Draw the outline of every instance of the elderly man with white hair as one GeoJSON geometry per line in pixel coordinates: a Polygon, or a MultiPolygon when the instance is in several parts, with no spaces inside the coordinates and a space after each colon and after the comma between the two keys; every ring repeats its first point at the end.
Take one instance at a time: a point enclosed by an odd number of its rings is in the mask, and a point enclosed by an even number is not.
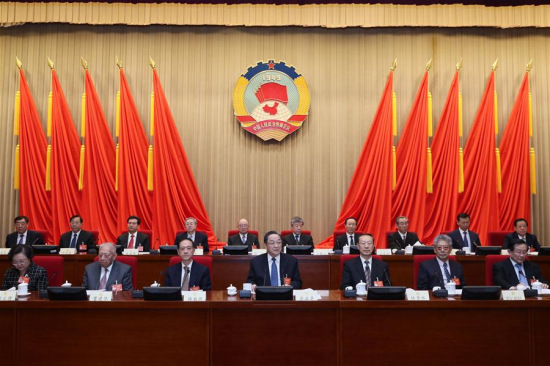
{"type": "Polygon", "coordinates": [[[117,255],[115,245],[112,243],[104,243],[99,247],[98,261],[90,264],[86,265],[83,280],[83,286],[88,290],[106,290],[111,291],[112,285],[121,284],[123,291],[133,290],[132,279],[132,270],[130,266],[115,260],[117,255]]]}

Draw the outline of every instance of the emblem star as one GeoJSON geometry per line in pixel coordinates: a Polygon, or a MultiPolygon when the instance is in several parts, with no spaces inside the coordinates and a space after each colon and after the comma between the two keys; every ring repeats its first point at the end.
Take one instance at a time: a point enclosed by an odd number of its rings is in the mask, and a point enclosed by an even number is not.
{"type": "Polygon", "coordinates": [[[275,65],[273,61],[269,61],[268,65],[269,69],[274,69],[274,65],[275,65]]]}

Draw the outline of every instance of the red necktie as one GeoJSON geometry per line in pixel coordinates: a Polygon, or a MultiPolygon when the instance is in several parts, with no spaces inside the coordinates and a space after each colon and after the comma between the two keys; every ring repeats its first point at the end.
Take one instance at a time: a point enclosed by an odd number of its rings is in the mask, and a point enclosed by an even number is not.
{"type": "Polygon", "coordinates": [[[130,249],[133,249],[134,247],[134,234],[132,234],[131,237],[130,241],[128,245],[129,250],[130,249]]]}

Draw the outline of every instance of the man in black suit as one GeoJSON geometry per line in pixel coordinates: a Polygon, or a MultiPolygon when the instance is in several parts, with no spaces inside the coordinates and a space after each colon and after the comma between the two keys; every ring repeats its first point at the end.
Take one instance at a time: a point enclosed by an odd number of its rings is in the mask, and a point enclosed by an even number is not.
{"type": "Polygon", "coordinates": [[[250,267],[248,277],[246,283],[252,283],[255,290],[256,285],[261,286],[291,286],[295,289],[301,289],[302,282],[296,258],[291,255],[282,253],[283,242],[280,234],[275,231],[268,231],[264,237],[264,242],[268,253],[257,256],[250,261],[250,267]]]}
{"type": "Polygon", "coordinates": [[[449,235],[453,242],[453,248],[466,251],[475,252],[477,246],[481,246],[481,243],[478,234],[474,232],[469,230],[470,220],[470,216],[466,213],[460,213],[457,217],[457,224],[459,228],[449,233],[449,235]]]}
{"type": "Polygon", "coordinates": [[[504,248],[510,248],[512,244],[513,239],[518,239],[524,242],[528,245],[530,251],[539,251],[541,247],[536,236],[532,234],[528,233],[528,224],[527,219],[519,218],[514,221],[514,227],[515,231],[511,233],[506,235],[504,243],[504,248]]]}
{"type": "Polygon", "coordinates": [[[110,291],[113,285],[120,284],[123,291],[128,291],[133,289],[132,278],[132,268],[128,265],[115,260],[117,255],[114,243],[104,243],[99,247],[98,261],[86,265],[83,280],[83,286],[88,290],[105,290],[110,291]]]}
{"type": "Polygon", "coordinates": [[[26,244],[30,245],[39,244],[45,244],[44,239],[40,233],[35,231],[29,230],[27,229],[29,221],[29,218],[26,216],[17,216],[14,220],[15,227],[16,231],[11,233],[7,235],[5,244],[6,248],[10,248],[18,244],[26,244]]]}
{"type": "Polygon", "coordinates": [[[360,253],[358,257],[349,260],[344,263],[342,278],[340,289],[344,289],[349,286],[355,288],[355,285],[361,281],[367,284],[366,288],[378,285],[382,282],[384,286],[391,286],[391,284],[388,265],[384,262],[371,257],[375,249],[374,240],[373,236],[369,234],[364,234],[359,237],[358,246],[360,253]]]}
{"type": "Polygon", "coordinates": [[[253,234],[248,232],[249,225],[246,219],[241,219],[238,224],[239,233],[228,238],[228,245],[248,245],[248,252],[252,251],[253,247],[259,248],[259,242],[257,236],[253,234]]]}
{"type": "Polygon", "coordinates": [[[445,284],[451,281],[455,282],[457,288],[461,288],[466,285],[463,274],[462,264],[448,259],[452,249],[452,240],[448,235],[440,234],[434,240],[434,250],[436,254],[436,258],[429,260],[420,263],[417,279],[417,290],[430,290],[437,286],[445,289],[445,284]]]}
{"type": "Polygon", "coordinates": [[[420,241],[416,233],[412,232],[408,232],[409,221],[407,217],[403,216],[399,216],[396,220],[396,225],[397,231],[388,236],[388,243],[390,248],[393,249],[400,250],[405,249],[405,247],[409,245],[411,246],[420,241]]]}
{"type": "Polygon", "coordinates": [[[193,243],[194,249],[202,245],[204,253],[209,252],[208,239],[207,234],[197,231],[196,232],[197,226],[197,221],[194,217],[190,217],[185,220],[186,232],[178,235],[176,237],[174,245],[177,246],[182,239],[187,238],[191,239],[193,243]]]}
{"type": "Polygon", "coordinates": [[[304,221],[299,217],[292,217],[290,224],[293,232],[283,238],[283,245],[308,245],[315,246],[313,241],[312,236],[302,233],[302,229],[304,225],[304,221]]]}
{"type": "Polygon", "coordinates": [[[501,286],[504,289],[516,289],[519,283],[528,288],[533,280],[537,280],[543,284],[542,287],[547,290],[549,284],[544,278],[537,263],[526,260],[528,255],[528,245],[524,242],[518,239],[511,239],[510,245],[507,249],[510,257],[502,262],[498,262],[493,265],[493,278],[495,285],[501,286]]]}
{"type": "Polygon", "coordinates": [[[145,234],[138,231],[141,223],[141,219],[136,216],[128,216],[127,222],[128,232],[121,235],[117,238],[117,245],[119,245],[123,248],[132,249],[138,249],[139,251],[148,252],[150,251],[150,240],[149,236],[145,234]]]}
{"type": "Polygon", "coordinates": [[[59,243],[60,248],[73,248],[78,249],[81,245],[85,245],[87,250],[94,248],[95,244],[93,236],[90,232],[83,230],[82,229],[83,220],[81,216],[75,215],[70,218],[70,224],[71,230],[61,235],[59,243]]]}
{"type": "Polygon", "coordinates": [[[194,248],[191,239],[185,238],[178,243],[178,254],[181,258],[181,262],[167,268],[164,285],[168,287],[181,287],[183,291],[194,290],[211,290],[211,282],[209,268],[193,260],[194,248]]]}
{"type": "Polygon", "coordinates": [[[345,221],[346,234],[341,235],[337,237],[334,243],[333,250],[342,250],[344,246],[351,245],[357,245],[360,236],[356,232],[357,224],[357,220],[353,217],[348,217],[345,221]]]}

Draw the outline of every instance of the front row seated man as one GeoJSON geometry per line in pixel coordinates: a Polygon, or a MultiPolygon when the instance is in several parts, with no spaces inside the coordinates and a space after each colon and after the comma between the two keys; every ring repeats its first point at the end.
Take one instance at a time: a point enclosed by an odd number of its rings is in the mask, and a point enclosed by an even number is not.
{"type": "Polygon", "coordinates": [[[528,244],[519,239],[511,239],[508,249],[509,258],[501,262],[498,262],[493,265],[493,280],[495,284],[503,289],[515,290],[520,283],[528,288],[533,280],[537,280],[542,283],[544,289],[548,289],[548,283],[544,278],[537,263],[527,260],[527,255],[529,248],[528,244]]]}
{"type": "Polygon", "coordinates": [[[432,290],[435,286],[445,289],[445,284],[451,281],[455,282],[457,288],[461,288],[466,285],[461,264],[455,261],[448,260],[452,249],[452,240],[448,235],[440,234],[434,240],[434,251],[437,257],[420,263],[417,278],[417,290],[432,290]]]}
{"type": "Polygon", "coordinates": [[[110,291],[113,284],[121,284],[123,291],[133,290],[132,279],[132,268],[128,265],[115,260],[117,256],[115,244],[111,243],[104,243],[100,245],[98,257],[98,261],[90,264],[86,265],[83,280],[83,286],[88,290],[105,290],[110,291]]]}
{"type": "Polygon", "coordinates": [[[246,282],[252,284],[253,290],[257,286],[291,286],[295,289],[301,289],[302,282],[297,260],[294,256],[281,253],[283,245],[283,241],[279,233],[275,231],[268,231],[264,237],[264,242],[266,246],[267,253],[257,256],[250,261],[250,267],[248,277],[246,282]],[[285,284],[285,279],[290,283],[285,284]]]}
{"type": "Polygon", "coordinates": [[[359,256],[349,260],[344,263],[342,278],[340,289],[344,289],[349,286],[355,288],[355,285],[361,281],[367,284],[367,288],[375,285],[375,281],[383,282],[384,286],[391,286],[391,282],[390,278],[388,264],[382,261],[371,257],[375,249],[374,238],[371,234],[364,234],[359,237],[358,242],[358,248],[360,252],[359,256]]]}
{"type": "Polygon", "coordinates": [[[183,238],[178,244],[178,254],[181,258],[181,262],[167,268],[164,285],[168,287],[181,287],[183,291],[194,290],[211,290],[211,282],[209,268],[193,260],[194,249],[193,242],[187,238],[183,238]]]}

